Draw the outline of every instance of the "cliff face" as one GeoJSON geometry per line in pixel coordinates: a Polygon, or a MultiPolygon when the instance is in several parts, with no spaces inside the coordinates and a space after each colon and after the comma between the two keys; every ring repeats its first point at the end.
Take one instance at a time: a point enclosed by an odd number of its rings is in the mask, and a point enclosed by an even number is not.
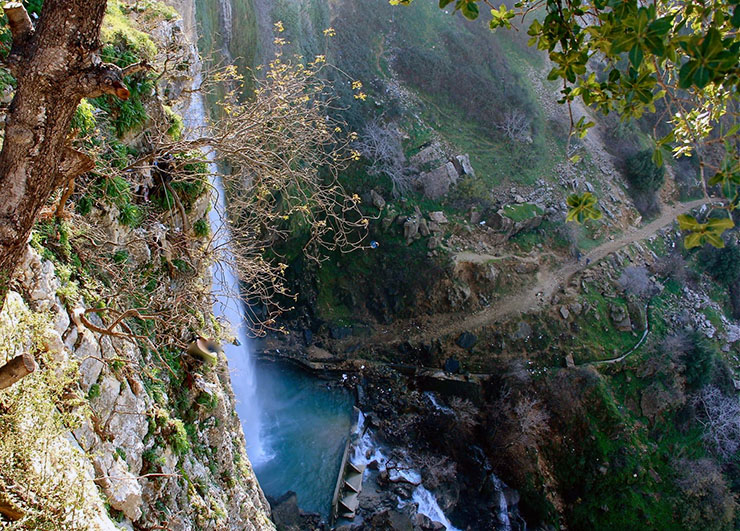
{"type": "MultiPolygon", "coordinates": [[[[146,529],[165,525],[167,529],[273,529],[269,508],[248,460],[242,429],[237,416],[227,360],[221,355],[216,365],[207,365],[171,348],[114,333],[100,317],[106,301],[94,302],[94,288],[70,281],[69,267],[57,262],[38,239],[29,251],[0,318],[0,335],[6,352],[2,361],[29,350],[39,362],[38,370],[0,394],[0,522],[22,529],[49,527],[56,529],[146,529]],[[70,291],[85,288],[84,298],[70,291]]],[[[130,228],[116,207],[96,204],[87,211],[84,222],[98,231],[88,241],[104,241],[135,270],[170,261],[168,246],[184,232],[180,216],[163,216],[164,221],[130,228]]],[[[162,49],[175,45],[184,51],[189,70],[161,80],[170,95],[188,85],[200,66],[194,46],[183,36],[193,28],[169,12],[155,24],[138,26],[162,49]]],[[[200,303],[208,307],[210,277],[207,260],[196,257],[188,264],[195,269],[186,282],[170,282],[170,297],[175,301],[188,290],[199,292],[200,303]]],[[[186,211],[186,227],[203,220],[211,197],[203,190],[186,211]]],[[[150,116],[164,112],[163,103],[154,91],[144,103],[150,116]]],[[[67,223],[74,239],[85,229],[75,225],[80,218],[74,214],[67,223]]],[[[181,3],[186,16],[192,17],[192,4],[181,3]]],[[[170,106],[184,108],[187,102],[169,99],[170,106]]],[[[206,317],[202,332],[215,331],[206,317]]],[[[141,142],[148,125],[133,141],[141,142]]]]}

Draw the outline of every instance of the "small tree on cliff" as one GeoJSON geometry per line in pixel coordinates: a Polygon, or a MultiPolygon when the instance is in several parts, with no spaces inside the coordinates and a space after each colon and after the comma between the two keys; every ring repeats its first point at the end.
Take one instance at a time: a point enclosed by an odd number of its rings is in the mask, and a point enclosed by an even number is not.
{"type": "MultiPolygon", "coordinates": [[[[6,2],[3,7],[12,36],[12,45],[4,65],[16,79],[16,90],[6,117],[5,134],[0,159],[0,252],[0,311],[4,304],[10,281],[24,254],[31,230],[38,214],[54,190],[93,167],[92,160],[86,155],[71,148],[68,142],[72,118],[82,98],[110,94],[126,100],[130,92],[123,86],[124,70],[115,65],[101,62],[98,52],[100,30],[106,7],[106,0],[46,0],[35,27],[21,2],[6,2]]],[[[31,361],[27,361],[15,369],[22,376],[31,361]]],[[[8,369],[8,364],[0,369],[0,373],[8,369]]]]}

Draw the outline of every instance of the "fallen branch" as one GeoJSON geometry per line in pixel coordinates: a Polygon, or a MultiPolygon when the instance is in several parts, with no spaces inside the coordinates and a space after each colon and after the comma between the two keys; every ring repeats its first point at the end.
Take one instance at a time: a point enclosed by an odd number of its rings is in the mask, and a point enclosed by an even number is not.
{"type": "Polygon", "coordinates": [[[37,365],[32,355],[28,353],[17,356],[0,368],[0,390],[4,389],[11,386],[24,377],[33,372],[37,369],[37,365]]]}

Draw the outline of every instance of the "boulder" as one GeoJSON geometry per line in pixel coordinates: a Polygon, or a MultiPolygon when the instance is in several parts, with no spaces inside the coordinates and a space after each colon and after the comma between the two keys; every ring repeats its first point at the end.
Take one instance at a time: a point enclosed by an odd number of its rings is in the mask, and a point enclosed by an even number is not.
{"type": "Polygon", "coordinates": [[[632,331],[632,326],[631,321],[629,315],[627,311],[624,307],[617,304],[609,304],[610,317],[614,324],[617,329],[621,331],[632,331]]]}
{"type": "Polygon", "coordinates": [[[425,197],[432,199],[440,199],[448,193],[451,186],[457,182],[458,178],[458,174],[453,163],[449,162],[430,171],[419,175],[418,182],[425,197]]]}
{"type": "Polygon", "coordinates": [[[276,500],[270,500],[271,503],[273,520],[278,527],[282,529],[298,530],[301,523],[301,512],[298,505],[296,492],[289,491],[276,500]]]}
{"type": "Polygon", "coordinates": [[[462,174],[467,175],[474,177],[475,173],[473,168],[470,162],[469,154],[465,154],[456,156],[456,159],[462,169],[462,174]]]}
{"type": "Polygon", "coordinates": [[[423,165],[438,161],[443,159],[444,155],[440,145],[437,143],[433,143],[420,151],[410,159],[410,162],[415,165],[423,165]]]}
{"type": "Polygon", "coordinates": [[[419,222],[419,234],[423,237],[427,237],[429,236],[431,232],[428,226],[426,219],[422,218],[421,218],[419,222]]]}
{"type": "Polygon", "coordinates": [[[456,339],[456,344],[460,347],[464,349],[469,350],[473,348],[477,342],[478,339],[476,335],[475,335],[470,332],[464,332],[456,339]]]}
{"type": "Polygon", "coordinates": [[[567,307],[565,306],[561,306],[559,311],[562,318],[565,320],[569,319],[570,315],[570,313],[567,307]]]}
{"type": "Polygon", "coordinates": [[[429,219],[433,222],[440,225],[448,223],[448,220],[445,215],[444,212],[440,211],[429,212],[429,219]]]}
{"type": "Polygon", "coordinates": [[[410,217],[404,222],[403,229],[403,236],[407,243],[411,243],[417,235],[419,231],[419,220],[415,217],[410,217]]]}
{"type": "Polygon", "coordinates": [[[381,225],[382,229],[385,233],[393,224],[397,217],[397,213],[391,209],[386,216],[382,218],[381,225]]]}
{"type": "Polygon", "coordinates": [[[386,202],[382,196],[374,190],[371,190],[370,193],[372,204],[381,211],[386,205],[386,202]]]}
{"type": "Polygon", "coordinates": [[[429,517],[421,513],[417,513],[414,517],[415,530],[424,531],[442,531],[446,529],[444,525],[440,522],[431,520],[429,517]]]}
{"type": "Polygon", "coordinates": [[[493,213],[488,215],[486,219],[486,223],[488,227],[498,232],[507,232],[512,229],[513,225],[513,221],[509,218],[505,216],[500,213],[493,213]]]}
{"type": "Polygon", "coordinates": [[[431,250],[438,248],[442,243],[442,237],[440,236],[433,236],[431,237],[430,237],[427,243],[427,247],[430,251],[431,250]]]}

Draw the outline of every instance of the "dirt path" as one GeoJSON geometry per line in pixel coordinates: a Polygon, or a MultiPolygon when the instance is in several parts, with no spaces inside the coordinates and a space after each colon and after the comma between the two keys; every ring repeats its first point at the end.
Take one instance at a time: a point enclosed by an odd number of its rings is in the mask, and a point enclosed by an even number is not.
{"type": "Polygon", "coordinates": [[[374,338],[367,343],[386,344],[402,340],[426,342],[447,335],[456,335],[466,331],[478,329],[496,322],[510,319],[519,314],[542,308],[550,303],[552,295],[575,274],[594,265],[610,254],[638,241],[648,238],[662,228],[672,223],[677,216],[710,202],[707,198],[666,207],[660,217],[642,227],[628,231],[618,238],[607,242],[593,249],[582,257],[580,262],[570,262],[555,270],[538,272],[536,284],[526,290],[508,295],[494,302],[491,306],[472,314],[462,313],[442,314],[397,322],[391,326],[379,328],[374,338]]]}

